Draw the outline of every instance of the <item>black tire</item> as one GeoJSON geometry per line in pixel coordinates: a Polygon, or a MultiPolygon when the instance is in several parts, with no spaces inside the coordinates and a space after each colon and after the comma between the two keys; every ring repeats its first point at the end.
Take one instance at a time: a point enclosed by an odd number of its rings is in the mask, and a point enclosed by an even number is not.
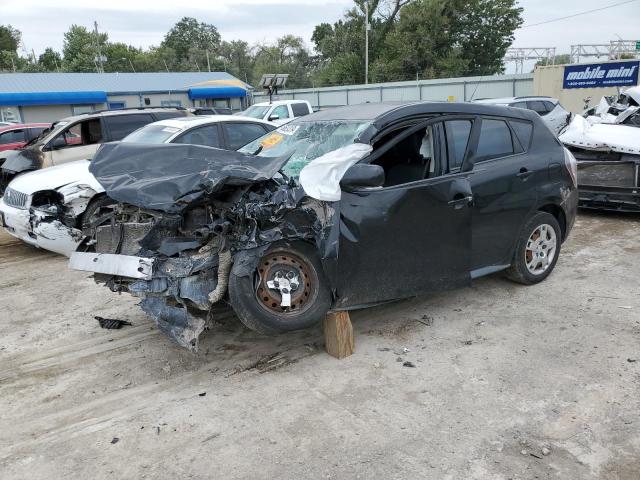
{"type": "Polygon", "coordinates": [[[85,211],[82,215],[80,221],[80,225],[83,231],[84,230],[91,228],[90,222],[95,215],[99,213],[101,209],[107,206],[113,205],[118,202],[110,198],[105,195],[101,195],[91,200],[85,211]]]}
{"type": "MultiPolygon", "coordinates": [[[[538,211],[526,222],[519,235],[511,265],[505,272],[507,277],[511,280],[522,284],[529,285],[535,284],[540,282],[547,278],[553,270],[558,260],[561,248],[562,238],[562,231],[558,222],[554,216],[545,212],[538,211]],[[555,242],[551,239],[547,240],[548,244],[555,243],[555,249],[552,259],[545,268],[537,273],[531,272],[527,265],[527,259],[531,259],[532,263],[541,262],[537,265],[543,265],[543,259],[534,260],[534,254],[530,248],[528,253],[527,245],[529,240],[538,232],[538,239],[531,240],[535,242],[540,238],[540,232],[538,229],[544,225],[552,227],[555,238],[555,242]]],[[[544,248],[539,254],[544,255],[544,248]]],[[[548,238],[552,234],[548,231],[548,238]]]]}
{"type": "Polygon", "coordinates": [[[331,293],[318,257],[313,247],[303,242],[274,246],[267,251],[260,260],[256,269],[251,275],[237,275],[233,267],[229,280],[229,292],[230,302],[236,314],[244,325],[250,329],[263,334],[274,334],[307,328],[320,322],[331,307],[331,293]],[[293,272],[297,272],[295,276],[300,280],[299,285],[291,294],[292,308],[279,307],[281,296],[279,291],[267,288],[266,281],[274,279],[273,274],[288,269],[293,272]]]}

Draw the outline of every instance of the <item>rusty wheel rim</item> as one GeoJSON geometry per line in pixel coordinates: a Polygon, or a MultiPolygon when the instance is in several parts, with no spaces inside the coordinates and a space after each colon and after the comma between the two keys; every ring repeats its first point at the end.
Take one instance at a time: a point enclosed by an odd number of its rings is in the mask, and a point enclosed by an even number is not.
{"type": "Polygon", "coordinates": [[[255,295],[259,305],[268,312],[286,316],[296,316],[307,310],[313,303],[318,293],[318,277],[312,265],[298,255],[285,251],[274,251],[263,257],[260,262],[257,269],[255,295]],[[299,279],[298,287],[291,290],[291,307],[285,307],[281,306],[282,298],[280,291],[269,287],[268,282],[274,280],[279,273],[286,276],[288,274],[299,279]]]}

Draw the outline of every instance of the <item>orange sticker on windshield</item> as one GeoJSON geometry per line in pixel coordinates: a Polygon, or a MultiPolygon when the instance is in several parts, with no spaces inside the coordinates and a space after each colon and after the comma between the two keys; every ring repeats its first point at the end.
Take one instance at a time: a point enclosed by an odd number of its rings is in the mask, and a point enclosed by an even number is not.
{"type": "Polygon", "coordinates": [[[261,141],[261,146],[264,148],[270,148],[276,145],[282,141],[284,137],[283,136],[283,135],[277,133],[273,133],[261,141]]]}

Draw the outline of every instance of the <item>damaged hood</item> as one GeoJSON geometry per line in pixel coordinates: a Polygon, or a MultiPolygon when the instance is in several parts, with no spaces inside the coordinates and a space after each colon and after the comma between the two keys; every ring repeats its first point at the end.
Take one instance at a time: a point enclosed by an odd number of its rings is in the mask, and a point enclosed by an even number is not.
{"type": "Polygon", "coordinates": [[[41,168],[44,156],[42,151],[37,148],[27,148],[19,150],[9,150],[0,153],[0,161],[3,170],[12,174],[41,168]],[[1,159],[5,159],[3,163],[1,159]]]}
{"type": "Polygon", "coordinates": [[[10,183],[10,187],[15,190],[30,195],[36,192],[46,190],[55,190],[61,187],[73,184],[86,185],[90,187],[97,193],[104,191],[101,186],[89,171],[90,162],[86,160],[81,160],[26,173],[17,177],[10,183]]]}
{"type": "Polygon", "coordinates": [[[246,185],[267,180],[273,177],[287,161],[290,155],[279,157],[261,157],[209,147],[184,144],[156,144],[108,143],[101,146],[92,161],[89,170],[105,190],[108,196],[116,201],[133,205],[143,208],[171,213],[179,213],[191,204],[203,199],[219,190],[226,185],[246,185]]]}
{"type": "Polygon", "coordinates": [[[584,117],[576,116],[564,132],[559,136],[559,140],[564,144],[570,146],[589,150],[610,151],[622,153],[629,153],[640,154],[640,136],[638,132],[638,128],[624,125],[598,123],[594,124],[590,124],[584,117]]]}

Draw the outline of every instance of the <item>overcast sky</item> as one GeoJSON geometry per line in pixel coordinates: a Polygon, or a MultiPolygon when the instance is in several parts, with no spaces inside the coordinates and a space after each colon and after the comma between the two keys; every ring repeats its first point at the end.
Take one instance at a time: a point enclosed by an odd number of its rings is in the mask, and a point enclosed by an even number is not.
{"type": "MultiPolygon", "coordinates": [[[[354,3],[350,0],[188,0],[179,3],[157,0],[109,0],[105,2],[81,0],[0,0],[0,24],[10,24],[22,31],[24,47],[39,54],[49,45],[61,51],[64,33],[72,23],[90,27],[96,19],[100,30],[108,32],[110,40],[145,47],[159,44],[167,30],[183,16],[192,16],[200,21],[215,24],[225,40],[241,39],[251,42],[271,42],[282,35],[290,33],[300,36],[310,45],[310,39],[314,26],[321,22],[334,22],[354,3]]],[[[606,43],[617,38],[632,39],[639,35],[640,1],[549,24],[520,29],[516,33],[515,47],[558,47],[558,53],[568,53],[571,44],[584,43],[606,43]]],[[[524,10],[525,25],[544,21],[620,2],[622,0],[519,0],[524,10]]]]}

